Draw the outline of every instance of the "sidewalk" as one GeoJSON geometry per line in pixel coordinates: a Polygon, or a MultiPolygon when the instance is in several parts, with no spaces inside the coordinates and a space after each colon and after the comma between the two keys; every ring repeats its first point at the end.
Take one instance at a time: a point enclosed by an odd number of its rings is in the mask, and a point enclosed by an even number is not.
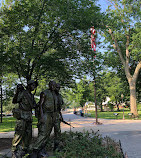
{"type": "MultiPolygon", "coordinates": [[[[90,131],[91,129],[95,131],[95,132],[99,130],[99,133],[102,134],[103,137],[106,136],[106,135],[111,137],[117,141],[121,140],[121,143],[124,153],[126,152],[128,156],[128,158],[141,158],[141,120],[114,120],[98,119],[99,122],[103,124],[101,125],[97,125],[93,124],[95,120],[94,118],[86,118],[75,115],[71,113],[67,113],[69,114],[63,114],[63,116],[64,120],[72,124],[75,128],[69,128],[71,127],[67,125],[62,123],[61,126],[62,132],[71,130],[74,131],[81,131],[86,130],[90,131]]],[[[3,132],[5,133],[0,133],[0,138],[13,138],[14,134],[14,132],[3,132]]],[[[9,154],[7,156],[11,157],[11,154],[10,149],[6,149],[1,151],[0,150],[0,155],[3,155],[7,153],[9,154]]],[[[36,136],[37,136],[38,132],[37,128],[33,130],[33,135],[36,136]]]]}

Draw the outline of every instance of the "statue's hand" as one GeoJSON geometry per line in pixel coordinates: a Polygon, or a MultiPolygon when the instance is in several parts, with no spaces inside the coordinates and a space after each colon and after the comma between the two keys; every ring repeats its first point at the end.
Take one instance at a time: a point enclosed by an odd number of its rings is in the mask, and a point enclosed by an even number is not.
{"type": "Polygon", "coordinates": [[[59,121],[63,121],[63,118],[61,114],[59,119],[61,120],[59,121]]]}
{"type": "Polygon", "coordinates": [[[43,117],[40,119],[40,123],[45,123],[45,119],[43,117]]]}
{"type": "Polygon", "coordinates": [[[34,109],[38,108],[37,104],[35,103],[34,102],[33,107],[34,109]]]}
{"type": "Polygon", "coordinates": [[[19,93],[19,92],[24,90],[24,88],[22,84],[18,84],[17,87],[16,92],[19,93]]]}

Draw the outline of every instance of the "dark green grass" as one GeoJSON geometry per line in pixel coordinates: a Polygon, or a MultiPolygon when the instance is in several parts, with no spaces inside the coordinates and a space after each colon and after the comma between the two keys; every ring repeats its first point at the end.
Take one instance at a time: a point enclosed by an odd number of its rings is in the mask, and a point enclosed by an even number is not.
{"type": "MultiPolygon", "coordinates": [[[[0,123],[0,132],[5,132],[14,131],[15,129],[15,127],[16,119],[12,117],[6,117],[8,118],[4,117],[3,116],[2,123],[0,123]]],[[[33,128],[37,127],[37,117],[36,119],[33,115],[33,128]]]]}

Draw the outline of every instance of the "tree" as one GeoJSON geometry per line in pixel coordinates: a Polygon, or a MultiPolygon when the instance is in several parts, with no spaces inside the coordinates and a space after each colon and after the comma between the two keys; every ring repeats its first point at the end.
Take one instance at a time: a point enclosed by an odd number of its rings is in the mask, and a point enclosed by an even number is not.
{"type": "Polygon", "coordinates": [[[107,83],[105,81],[106,77],[106,73],[104,72],[100,74],[98,74],[97,80],[96,78],[97,88],[97,100],[100,107],[102,113],[103,110],[102,105],[103,107],[102,103],[105,102],[106,98],[108,95],[108,93],[106,88],[107,84],[106,86],[107,83]]]}
{"type": "MultiPolygon", "coordinates": [[[[3,78],[4,74],[6,74],[8,72],[7,67],[8,69],[7,60],[7,55],[4,53],[7,48],[5,42],[6,44],[7,38],[8,37],[4,35],[0,29],[0,68],[1,66],[0,73],[0,98],[1,102],[0,100],[1,104],[0,102],[1,106],[0,105],[1,109],[1,123],[2,121],[3,106],[3,85],[2,87],[3,83],[3,78]]],[[[0,25],[3,26],[1,19],[0,21],[0,25]]]]}
{"type": "Polygon", "coordinates": [[[121,65],[120,69],[124,69],[125,74],[129,84],[130,92],[130,101],[131,113],[133,113],[136,117],[138,114],[137,110],[136,97],[136,85],[139,74],[139,72],[141,69],[141,52],[140,48],[141,42],[141,36],[140,9],[140,4],[141,2],[138,0],[111,0],[110,2],[113,4],[114,8],[110,8],[113,6],[109,6],[109,8],[107,11],[107,20],[105,20],[105,26],[106,24],[108,30],[106,31],[105,32],[105,38],[112,46],[113,44],[113,48],[111,48],[111,52],[108,52],[109,57],[112,56],[111,53],[114,53],[114,57],[116,61],[117,56],[119,57],[118,62],[120,59],[121,65]]]}
{"type": "Polygon", "coordinates": [[[78,50],[78,45],[79,41],[82,37],[82,34],[88,30],[91,23],[98,27],[101,20],[101,15],[99,7],[95,6],[95,0],[91,1],[83,0],[85,1],[73,0],[54,0],[50,1],[42,0],[19,0],[14,1],[10,0],[8,4],[3,6],[1,9],[1,20],[3,24],[2,33],[6,34],[9,37],[7,41],[7,50],[4,52],[8,54],[11,70],[19,75],[19,78],[24,77],[27,81],[33,78],[38,78],[43,75],[47,80],[56,78],[63,82],[67,84],[72,78],[74,73],[78,74],[75,69],[75,64],[76,66],[79,59],[80,53],[78,50]]]}
{"type": "Polygon", "coordinates": [[[128,97],[128,93],[126,94],[125,92],[124,83],[121,79],[116,73],[117,72],[108,72],[106,75],[105,79],[106,85],[105,87],[107,91],[107,93],[110,98],[110,102],[116,103],[117,107],[117,110],[119,110],[119,106],[118,106],[121,101],[121,94],[124,94],[124,98],[127,98],[128,97]]]}
{"type": "Polygon", "coordinates": [[[79,106],[83,107],[87,101],[93,101],[90,99],[93,99],[93,97],[91,97],[91,90],[89,81],[87,80],[85,76],[83,77],[85,78],[81,79],[78,83],[76,83],[74,87],[70,89],[65,89],[65,96],[63,96],[67,99],[65,100],[68,100],[73,107],[81,107],[79,106]]]}

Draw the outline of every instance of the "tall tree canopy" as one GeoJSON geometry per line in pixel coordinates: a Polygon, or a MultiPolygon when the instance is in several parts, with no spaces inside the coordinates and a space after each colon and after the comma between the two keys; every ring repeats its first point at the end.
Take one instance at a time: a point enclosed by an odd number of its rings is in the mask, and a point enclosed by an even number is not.
{"type": "Polygon", "coordinates": [[[93,25],[98,28],[100,25],[102,15],[100,12],[100,8],[95,5],[95,0],[90,1],[86,0],[81,1],[77,0],[18,0],[14,1],[10,0],[7,4],[1,7],[1,11],[0,22],[2,25],[1,32],[1,36],[4,37],[4,35],[8,37],[4,44],[8,47],[4,51],[8,56],[11,70],[19,75],[19,78],[23,77],[27,79],[27,81],[33,78],[38,77],[42,75],[48,79],[52,79],[59,78],[59,80],[68,83],[69,79],[72,79],[73,75],[79,73],[74,69],[77,69],[77,64],[79,60],[80,55],[79,46],[79,41],[82,37],[83,32],[85,32],[93,25]]]}
{"type": "Polygon", "coordinates": [[[136,97],[136,84],[139,74],[140,69],[141,71],[141,47],[140,49],[141,43],[141,27],[140,16],[141,18],[140,6],[141,2],[138,0],[109,0],[112,4],[107,11],[107,20],[105,20],[105,24],[107,28],[107,30],[105,33],[105,39],[114,47],[110,47],[110,51],[106,53],[107,57],[107,60],[111,60],[113,59],[116,64],[119,60],[122,64],[116,69],[119,70],[124,70],[125,74],[129,84],[130,92],[130,103],[131,111],[136,117],[138,114],[137,110],[136,97]]]}

